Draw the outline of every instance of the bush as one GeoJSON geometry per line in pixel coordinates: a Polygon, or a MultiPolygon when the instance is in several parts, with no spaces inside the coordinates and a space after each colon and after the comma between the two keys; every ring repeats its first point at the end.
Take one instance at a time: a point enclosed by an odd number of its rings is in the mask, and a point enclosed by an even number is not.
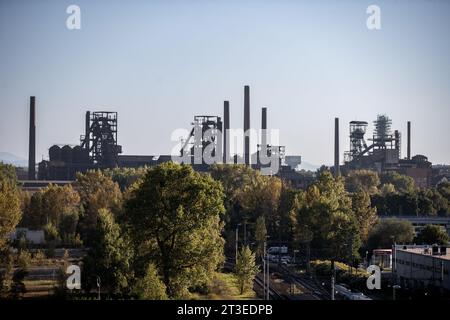
{"type": "Polygon", "coordinates": [[[32,258],[30,252],[29,252],[26,250],[22,250],[19,254],[17,259],[17,263],[20,269],[27,271],[29,267],[31,264],[32,258]]]}
{"type": "Polygon", "coordinates": [[[136,296],[140,299],[149,300],[166,300],[167,298],[166,291],[166,287],[159,277],[157,271],[156,267],[152,264],[150,264],[147,269],[146,274],[143,278],[137,280],[136,284],[133,291],[136,296]]]}
{"type": "Polygon", "coordinates": [[[46,257],[44,253],[41,249],[38,249],[34,254],[33,258],[34,262],[38,265],[42,265],[43,264],[46,257]]]}
{"type": "Polygon", "coordinates": [[[47,223],[43,228],[45,236],[45,240],[49,242],[58,241],[59,239],[59,235],[58,230],[55,225],[54,225],[51,223],[47,223]]]}

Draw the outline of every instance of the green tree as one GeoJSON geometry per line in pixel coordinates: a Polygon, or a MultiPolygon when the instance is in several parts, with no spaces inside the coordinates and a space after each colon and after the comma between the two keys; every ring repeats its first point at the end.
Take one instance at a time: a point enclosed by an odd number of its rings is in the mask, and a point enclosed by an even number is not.
{"type": "Polygon", "coordinates": [[[378,174],[374,171],[368,170],[354,170],[350,171],[345,179],[346,190],[353,193],[359,191],[357,190],[362,190],[370,195],[378,193],[378,188],[380,181],[378,174]]]}
{"type": "Polygon", "coordinates": [[[10,297],[11,288],[13,287],[14,267],[14,258],[9,249],[7,248],[0,251],[0,268],[4,269],[0,274],[0,299],[6,299],[10,297]]]}
{"type": "Polygon", "coordinates": [[[95,232],[93,238],[93,244],[87,255],[83,260],[83,274],[86,275],[82,278],[84,282],[83,287],[88,293],[92,287],[96,287],[97,275],[101,280],[102,289],[106,290],[110,296],[127,296],[129,292],[130,283],[133,279],[133,274],[131,268],[132,250],[129,243],[123,235],[119,225],[115,222],[112,213],[107,209],[103,208],[98,211],[95,232]]]}
{"type": "Polygon", "coordinates": [[[259,271],[258,267],[255,261],[255,254],[251,252],[250,248],[247,246],[243,246],[239,252],[237,262],[235,269],[235,272],[240,292],[242,294],[252,288],[254,278],[259,271]]]}
{"type": "MultiPolygon", "coordinates": [[[[251,190],[252,188],[248,186],[257,184],[257,180],[260,180],[261,174],[257,171],[248,166],[235,164],[227,165],[229,164],[213,164],[210,169],[211,175],[215,180],[220,182],[223,188],[224,194],[224,203],[225,211],[221,218],[224,223],[224,235],[226,240],[225,251],[230,256],[234,250],[234,241],[235,229],[238,224],[245,221],[250,222],[249,212],[248,208],[244,209],[242,203],[241,203],[243,190],[251,190]]],[[[262,214],[260,211],[258,215],[262,214]]],[[[247,225],[248,227],[252,225],[247,225]]]]}
{"type": "Polygon", "coordinates": [[[149,169],[141,184],[134,190],[132,195],[125,205],[126,210],[123,218],[135,243],[137,255],[136,260],[137,275],[142,277],[148,264],[154,262],[162,276],[169,297],[180,297],[187,293],[188,288],[205,284],[211,277],[216,269],[223,261],[223,246],[224,242],[221,236],[222,225],[220,221],[220,215],[224,212],[223,201],[223,192],[220,183],[212,179],[210,175],[194,172],[190,166],[176,164],[168,162],[149,169]]]}
{"type": "MultiPolygon", "coordinates": [[[[78,220],[78,216],[80,208],[80,198],[76,190],[70,185],[60,186],[51,184],[45,188],[41,189],[33,194],[27,205],[24,206],[24,215],[21,224],[24,227],[32,229],[41,229],[46,225],[50,224],[58,228],[67,215],[74,217],[78,220]]],[[[65,234],[65,230],[58,230],[58,233],[65,234]]]]}
{"type": "Polygon", "coordinates": [[[141,278],[137,280],[132,293],[140,299],[145,300],[164,300],[168,299],[166,292],[166,287],[158,274],[157,268],[151,263],[147,268],[145,275],[141,278]]]}
{"type": "Polygon", "coordinates": [[[415,188],[415,184],[413,178],[410,177],[399,173],[394,171],[390,171],[383,173],[380,178],[381,183],[382,185],[387,184],[392,184],[395,188],[395,190],[401,193],[409,193],[414,192],[415,188]]]}
{"type": "Polygon", "coordinates": [[[395,187],[392,183],[386,183],[384,184],[383,184],[380,190],[380,194],[383,196],[386,196],[390,194],[394,194],[396,192],[395,187]]]}
{"type": "Polygon", "coordinates": [[[131,186],[143,178],[148,168],[147,167],[131,168],[126,168],[119,167],[111,169],[107,169],[103,172],[108,176],[111,177],[112,181],[116,182],[120,188],[121,191],[124,192],[131,186]]]}
{"type": "Polygon", "coordinates": [[[368,236],[370,231],[376,223],[378,219],[376,209],[371,207],[371,200],[369,195],[365,190],[360,189],[352,195],[352,209],[358,223],[359,228],[359,232],[361,239],[364,243],[368,240],[368,236]]]}
{"type": "Polygon", "coordinates": [[[416,238],[416,242],[420,244],[426,244],[431,245],[433,244],[444,245],[448,244],[449,238],[449,237],[445,229],[440,226],[436,225],[426,225],[419,233],[416,238]]]}
{"type": "Polygon", "coordinates": [[[264,242],[266,241],[267,235],[267,230],[266,228],[264,216],[259,216],[256,221],[255,232],[255,237],[257,245],[256,252],[257,257],[262,257],[264,248],[264,242]]]}
{"type": "Polygon", "coordinates": [[[21,218],[21,205],[19,197],[19,193],[17,187],[17,181],[15,177],[15,172],[11,170],[10,166],[0,163],[0,250],[4,249],[7,243],[8,237],[15,229],[21,218]]]}
{"type": "Polygon", "coordinates": [[[412,242],[414,237],[414,229],[412,225],[409,221],[405,220],[393,219],[386,219],[380,221],[372,230],[369,235],[368,244],[370,249],[381,248],[390,248],[394,242],[400,244],[407,244],[412,242]]]}
{"type": "Polygon", "coordinates": [[[345,190],[342,178],[334,179],[329,170],[323,170],[318,177],[316,182],[308,188],[306,192],[299,194],[298,199],[298,209],[296,217],[295,238],[297,242],[306,242],[305,237],[309,237],[312,241],[307,241],[318,253],[322,258],[326,258],[344,261],[352,260],[359,257],[358,251],[361,244],[358,225],[356,218],[352,210],[352,202],[350,196],[345,190]]]}
{"type": "Polygon", "coordinates": [[[93,234],[96,229],[97,218],[99,209],[104,208],[110,210],[113,216],[117,217],[121,211],[122,205],[122,195],[117,183],[112,180],[111,177],[103,173],[99,170],[92,170],[82,174],[78,172],[75,186],[80,196],[83,212],[80,216],[78,228],[85,244],[90,245],[92,241],[93,234]]]}

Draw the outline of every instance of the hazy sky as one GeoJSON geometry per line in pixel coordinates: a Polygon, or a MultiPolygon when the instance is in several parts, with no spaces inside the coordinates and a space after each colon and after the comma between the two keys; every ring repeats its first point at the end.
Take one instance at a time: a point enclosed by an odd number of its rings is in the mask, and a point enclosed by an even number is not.
{"type": "Polygon", "coordinates": [[[223,100],[230,100],[231,127],[242,127],[243,101],[243,85],[251,85],[251,125],[259,128],[262,106],[268,106],[268,127],[280,129],[281,143],[287,147],[287,154],[301,154],[304,161],[316,164],[333,163],[333,131],[334,117],[341,118],[341,151],[348,150],[348,122],[352,120],[369,120],[371,136],[373,121],[378,113],[386,113],[393,119],[393,128],[403,132],[402,154],[406,155],[406,120],[412,121],[412,153],[426,154],[433,163],[450,163],[450,12],[450,1],[429,0],[353,1],[262,1],[228,0],[102,1],[96,0],[46,1],[0,0],[0,149],[26,158],[28,151],[28,108],[30,95],[35,95],[37,103],[37,160],[48,156],[48,148],[55,143],[77,144],[84,131],[84,114],[86,110],[107,110],[119,112],[119,141],[125,154],[168,154],[174,145],[169,138],[175,128],[188,128],[195,114],[222,115],[223,100]],[[81,7],[81,30],[66,29],[67,8],[71,3],[81,7]],[[367,6],[375,4],[381,8],[381,30],[367,30],[367,6]]]}

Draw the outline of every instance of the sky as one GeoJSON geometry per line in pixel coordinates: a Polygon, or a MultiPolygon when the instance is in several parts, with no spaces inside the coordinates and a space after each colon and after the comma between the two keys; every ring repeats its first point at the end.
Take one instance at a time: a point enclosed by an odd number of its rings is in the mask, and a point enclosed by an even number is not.
{"type": "Polygon", "coordinates": [[[77,144],[84,131],[84,111],[118,111],[118,143],[122,145],[124,154],[169,154],[176,142],[170,140],[172,132],[179,128],[189,129],[194,115],[206,114],[222,116],[224,100],[230,100],[231,128],[243,128],[243,85],[249,85],[251,94],[251,127],[260,127],[261,107],[268,107],[268,128],[279,129],[280,141],[289,155],[301,155],[304,161],[318,165],[333,163],[334,117],[340,117],[340,143],[342,152],[348,149],[349,120],[364,120],[369,122],[368,139],[372,133],[372,122],[378,114],[386,114],[392,119],[393,127],[403,133],[402,156],[406,156],[406,122],[412,121],[412,154],[425,154],[434,163],[450,163],[450,1],[440,0],[303,1],[285,0],[166,0],[162,1],[42,0],[0,0],[0,151],[12,153],[24,158],[28,157],[28,132],[29,96],[36,95],[37,125],[37,161],[48,157],[48,148],[54,144],[77,144]],[[74,4],[81,8],[81,30],[70,30],[66,27],[67,7],[74,4]],[[381,30],[369,30],[366,25],[368,5],[379,5],[381,12],[381,30]]]}

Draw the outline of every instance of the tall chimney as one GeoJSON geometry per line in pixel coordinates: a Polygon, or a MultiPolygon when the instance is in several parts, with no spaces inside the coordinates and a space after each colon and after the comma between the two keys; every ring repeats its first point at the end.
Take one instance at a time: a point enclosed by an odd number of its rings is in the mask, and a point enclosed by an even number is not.
{"type": "Polygon", "coordinates": [[[244,160],[246,165],[250,165],[250,130],[249,132],[250,126],[250,89],[248,85],[247,84],[244,88],[244,160]]]}
{"type": "Polygon", "coordinates": [[[85,122],[85,137],[84,146],[86,150],[89,150],[90,146],[90,111],[86,111],[85,122]]]}
{"type": "Polygon", "coordinates": [[[224,116],[223,133],[222,131],[223,137],[223,162],[224,164],[228,162],[229,160],[229,151],[230,153],[229,146],[230,148],[229,136],[230,122],[229,115],[230,117],[229,110],[229,101],[224,101],[224,116]]]}
{"type": "Polygon", "coordinates": [[[31,96],[30,99],[30,110],[29,133],[29,150],[28,173],[28,179],[30,180],[34,180],[36,179],[35,172],[35,164],[36,166],[35,159],[35,152],[36,146],[35,137],[36,139],[35,132],[36,128],[35,127],[35,96],[31,96]]]}
{"type": "Polygon", "coordinates": [[[409,120],[407,123],[407,159],[410,160],[411,158],[411,123],[409,120]]]}
{"type": "Polygon", "coordinates": [[[335,145],[334,164],[334,173],[335,177],[338,177],[340,175],[340,171],[339,148],[339,118],[335,118],[335,145]]]}
{"type": "Polygon", "coordinates": [[[267,109],[268,108],[264,107],[262,109],[262,120],[261,127],[262,131],[261,142],[261,146],[264,146],[265,149],[267,145],[267,109]]]}

